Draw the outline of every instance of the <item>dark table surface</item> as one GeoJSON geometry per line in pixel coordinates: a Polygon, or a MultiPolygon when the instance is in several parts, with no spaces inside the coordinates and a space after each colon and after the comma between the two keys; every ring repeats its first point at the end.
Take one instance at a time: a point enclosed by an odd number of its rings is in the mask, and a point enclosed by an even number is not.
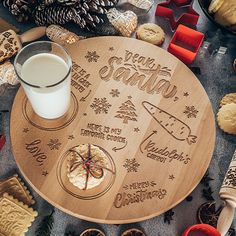
{"type": "MultiPolygon", "coordinates": [[[[205,41],[203,45],[209,45],[208,48],[202,46],[198,55],[191,67],[198,67],[201,69],[196,74],[206,91],[212,103],[213,108],[215,115],[219,107],[219,102],[224,95],[232,92],[236,92],[236,74],[232,68],[233,59],[236,58],[236,36],[227,33],[218,28],[211,22],[206,17],[200,8],[196,0],[193,5],[195,10],[201,15],[197,25],[197,29],[205,34],[205,41]],[[227,49],[225,54],[219,53],[220,46],[223,50],[227,49]]],[[[71,216],[57,209],[54,214],[55,222],[51,235],[56,236],[64,235],[65,231],[71,230],[79,233],[89,227],[97,227],[103,229],[108,236],[120,235],[126,228],[135,227],[142,228],[148,236],[179,236],[187,226],[198,223],[196,217],[199,206],[207,201],[202,195],[203,185],[199,184],[197,188],[191,193],[192,201],[185,200],[173,209],[174,214],[173,219],[169,224],[164,222],[164,214],[139,223],[123,225],[108,225],[91,223],[71,216]]],[[[236,138],[221,131],[217,125],[216,130],[216,143],[213,157],[209,167],[209,171],[210,175],[214,180],[209,183],[213,191],[212,195],[215,200],[219,200],[218,193],[225,173],[231,160],[234,151],[236,147],[236,138]]],[[[0,152],[0,179],[5,178],[17,172],[21,175],[18,169],[11,151],[9,129],[10,112],[0,112],[0,134],[6,135],[6,143],[4,147],[0,152]]],[[[161,25],[166,33],[166,39],[162,47],[166,49],[173,33],[167,21],[154,15],[157,3],[162,1],[155,1],[155,3],[150,11],[146,14],[139,12],[139,24],[150,22],[155,22],[161,25]]],[[[28,186],[36,200],[36,205],[33,207],[38,211],[39,215],[26,235],[35,235],[35,229],[44,216],[50,213],[53,207],[39,196],[30,186],[28,186]]],[[[2,87],[0,89],[0,110],[11,110],[12,102],[19,87],[2,87]]],[[[22,32],[34,26],[33,22],[23,23],[17,23],[4,7],[0,5],[0,16],[19,28],[22,32]]],[[[68,25],[69,28],[81,35],[94,36],[94,33],[87,33],[80,31],[75,25],[68,25]]],[[[101,26],[99,30],[104,34],[112,34],[115,32],[109,28],[111,27],[101,26]]],[[[119,7],[127,10],[130,6],[126,4],[119,7]]],[[[236,220],[232,227],[236,227],[236,220]]]]}

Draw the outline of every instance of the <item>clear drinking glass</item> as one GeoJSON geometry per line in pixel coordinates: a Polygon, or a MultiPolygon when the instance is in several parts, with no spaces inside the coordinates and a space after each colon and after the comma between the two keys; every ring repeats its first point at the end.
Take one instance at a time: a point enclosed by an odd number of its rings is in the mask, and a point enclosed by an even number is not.
{"type": "Polygon", "coordinates": [[[70,57],[63,47],[55,43],[46,41],[39,41],[29,44],[21,49],[17,55],[14,62],[15,71],[28,98],[32,106],[35,113],[41,117],[48,119],[54,119],[63,116],[67,111],[70,105],[71,81],[71,74],[72,62],[70,57]]]}

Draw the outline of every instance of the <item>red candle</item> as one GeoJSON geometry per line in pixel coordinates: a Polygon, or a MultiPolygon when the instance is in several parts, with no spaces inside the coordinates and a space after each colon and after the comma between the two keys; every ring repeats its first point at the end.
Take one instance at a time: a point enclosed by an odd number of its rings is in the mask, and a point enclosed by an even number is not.
{"type": "Polygon", "coordinates": [[[182,235],[183,236],[221,236],[219,232],[213,227],[209,225],[205,224],[196,224],[198,225],[194,225],[187,228],[182,235]]]}
{"type": "Polygon", "coordinates": [[[188,234],[188,236],[208,236],[211,234],[206,234],[206,233],[199,230],[197,231],[193,231],[188,234]]]}

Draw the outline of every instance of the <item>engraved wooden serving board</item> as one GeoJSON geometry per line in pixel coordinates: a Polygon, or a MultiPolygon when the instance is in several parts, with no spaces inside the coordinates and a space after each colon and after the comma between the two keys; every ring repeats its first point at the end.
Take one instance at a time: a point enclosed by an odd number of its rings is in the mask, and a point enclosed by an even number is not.
{"type": "Polygon", "coordinates": [[[164,50],[150,44],[134,39],[119,37],[98,37],[84,40],[66,47],[73,60],[71,104],[69,111],[64,117],[56,120],[44,120],[35,115],[21,87],[14,101],[11,116],[11,139],[13,152],[17,163],[21,171],[27,180],[40,195],[52,204],[64,211],[77,217],[91,221],[116,224],[140,221],[159,215],[182,201],[197,185],[206,171],[213,153],[215,138],[215,124],[211,104],[206,93],[196,77],[182,62],[164,50]],[[99,147],[107,154],[109,161],[109,166],[115,173],[108,173],[101,185],[90,190],[81,190],[73,186],[68,180],[66,167],[69,150],[77,145],[92,143],[99,147]]]}

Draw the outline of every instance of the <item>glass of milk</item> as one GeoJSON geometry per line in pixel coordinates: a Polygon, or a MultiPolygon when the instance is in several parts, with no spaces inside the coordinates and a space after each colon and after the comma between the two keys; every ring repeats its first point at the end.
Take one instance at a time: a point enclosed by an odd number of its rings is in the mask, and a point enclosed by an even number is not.
{"type": "Polygon", "coordinates": [[[14,63],[16,73],[35,113],[43,118],[50,119],[55,119],[64,115],[67,111],[70,105],[71,81],[71,72],[72,62],[70,57],[63,47],[55,43],[46,41],[39,41],[27,45],[17,54],[14,63]]]}

